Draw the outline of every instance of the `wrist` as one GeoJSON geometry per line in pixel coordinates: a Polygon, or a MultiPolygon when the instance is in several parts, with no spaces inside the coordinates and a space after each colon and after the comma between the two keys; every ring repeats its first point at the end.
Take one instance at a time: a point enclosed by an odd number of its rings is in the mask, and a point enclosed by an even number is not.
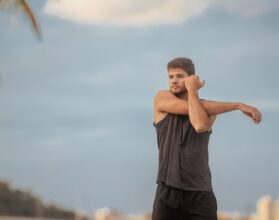
{"type": "Polygon", "coordinates": [[[236,103],[236,108],[237,110],[241,110],[244,104],[239,102],[236,103]]]}
{"type": "Polygon", "coordinates": [[[193,93],[191,94],[196,94],[198,91],[198,89],[194,88],[190,88],[188,89],[187,90],[188,94],[193,93]]]}
{"type": "Polygon", "coordinates": [[[187,95],[189,100],[194,98],[195,100],[197,98],[198,100],[199,96],[198,91],[197,89],[190,89],[188,90],[187,91],[187,95]]]}

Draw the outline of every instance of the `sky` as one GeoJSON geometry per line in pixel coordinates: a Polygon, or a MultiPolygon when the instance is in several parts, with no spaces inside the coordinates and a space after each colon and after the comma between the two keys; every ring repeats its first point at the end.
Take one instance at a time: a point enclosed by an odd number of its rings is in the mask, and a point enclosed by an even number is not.
{"type": "Polygon", "coordinates": [[[279,148],[277,143],[278,131],[275,125],[279,123],[279,76],[278,72],[279,44],[279,2],[272,0],[263,1],[241,0],[232,1],[210,0],[154,0],[150,1],[120,0],[93,1],[85,0],[29,0],[41,27],[43,38],[40,42],[34,34],[28,21],[18,10],[5,9],[0,11],[0,160],[0,179],[8,181],[14,186],[29,190],[46,201],[89,213],[94,213],[96,209],[107,207],[116,208],[126,213],[137,214],[151,212],[156,186],[158,155],[155,130],[153,126],[153,98],[158,90],[168,89],[166,63],[176,57],[190,57],[195,64],[197,74],[207,83],[199,92],[201,98],[218,101],[241,102],[257,107],[263,114],[262,124],[257,125],[238,110],[217,116],[209,144],[209,162],[214,190],[220,211],[248,213],[255,211],[257,198],[269,194],[274,199],[279,198],[279,183],[278,162],[279,148]]]}

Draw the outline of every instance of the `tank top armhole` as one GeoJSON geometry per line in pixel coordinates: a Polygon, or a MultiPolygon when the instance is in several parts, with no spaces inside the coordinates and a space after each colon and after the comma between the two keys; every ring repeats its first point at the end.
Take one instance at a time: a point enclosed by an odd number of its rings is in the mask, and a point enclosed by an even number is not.
{"type": "Polygon", "coordinates": [[[166,119],[170,113],[167,113],[163,119],[162,119],[158,122],[157,123],[153,122],[153,126],[155,127],[159,127],[166,119]]]}
{"type": "MultiPolygon", "coordinates": [[[[213,131],[211,126],[210,130],[208,130],[208,131],[210,135],[213,131]]],[[[205,100],[206,102],[206,99],[202,98],[199,99],[201,100],[205,100]]]]}

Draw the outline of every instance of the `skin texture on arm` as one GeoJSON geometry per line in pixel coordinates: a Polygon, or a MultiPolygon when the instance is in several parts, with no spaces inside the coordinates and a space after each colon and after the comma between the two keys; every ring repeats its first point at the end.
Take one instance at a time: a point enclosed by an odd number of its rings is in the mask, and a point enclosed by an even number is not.
{"type": "Polygon", "coordinates": [[[189,90],[188,92],[189,112],[189,118],[192,125],[198,133],[204,132],[210,129],[213,123],[210,116],[206,111],[203,106],[202,103],[199,98],[197,90],[189,90]]]}
{"type": "MultiPolygon", "coordinates": [[[[225,102],[206,100],[200,100],[205,110],[210,116],[214,116],[220,114],[236,110],[239,110],[252,119],[255,123],[259,123],[261,120],[261,115],[257,108],[238,102],[225,102]]],[[[189,111],[188,100],[181,99],[177,97],[168,90],[162,90],[156,93],[154,100],[154,106],[156,111],[169,113],[181,115],[189,115],[189,111]]]]}
{"type": "Polygon", "coordinates": [[[184,115],[189,115],[189,118],[192,125],[198,134],[199,133],[200,133],[210,130],[216,118],[216,116],[210,116],[205,110],[198,96],[197,92],[187,99],[190,99],[190,101],[178,98],[171,93],[172,94],[166,94],[165,92],[165,97],[168,101],[164,100],[164,102],[160,101],[155,97],[154,103],[155,115],[155,123],[159,121],[157,119],[156,121],[156,116],[161,115],[160,118],[161,119],[168,113],[184,115]],[[158,113],[158,108],[166,108],[166,112],[159,111],[158,113]],[[169,109],[171,111],[168,111],[168,107],[169,109]],[[187,103],[191,103],[191,105],[189,104],[187,103]],[[187,114],[184,113],[187,112],[187,114]],[[174,97],[171,96],[173,95],[174,97]]]}
{"type": "MultiPolygon", "coordinates": [[[[178,98],[168,90],[162,90],[158,92],[157,93],[155,97],[154,102],[154,103],[157,109],[160,111],[176,114],[181,115],[188,115],[189,113],[188,100],[186,100],[178,98]]],[[[238,110],[238,107],[240,103],[234,102],[224,102],[205,100],[201,100],[201,102],[206,111],[209,115],[216,115],[235,110],[238,110]]]]}
{"type": "Polygon", "coordinates": [[[188,104],[188,100],[181,99],[177,97],[171,92],[168,90],[162,90],[156,93],[154,100],[154,109],[160,112],[164,112],[181,115],[188,115],[189,113],[188,104]]]}
{"type": "Polygon", "coordinates": [[[202,86],[203,88],[204,82],[200,81],[198,76],[194,75],[185,78],[185,86],[187,89],[188,102],[189,112],[189,118],[191,123],[195,130],[199,133],[204,132],[210,129],[213,123],[210,116],[206,111],[204,108],[202,103],[199,98],[198,91],[202,86]]]}
{"type": "Polygon", "coordinates": [[[183,69],[178,67],[179,68],[169,68],[168,72],[169,90],[159,91],[156,95],[154,99],[154,122],[156,123],[160,121],[169,113],[180,115],[189,115],[191,123],[197,132],[205,131],[210,129],[215,119],[216,115],[231,111],[238,110],[242,111],[245,115],[251,118],[255,123],[259,123],[261,120],[261,113],[254,107],[247,105],[243,103],[235,102],[221,102],[204,100],[200,100],[198,94],[199,89],[204,86],[204,81],[202,82],[200,81],[198,76],[194,74],[190,75],[183,69]]]}

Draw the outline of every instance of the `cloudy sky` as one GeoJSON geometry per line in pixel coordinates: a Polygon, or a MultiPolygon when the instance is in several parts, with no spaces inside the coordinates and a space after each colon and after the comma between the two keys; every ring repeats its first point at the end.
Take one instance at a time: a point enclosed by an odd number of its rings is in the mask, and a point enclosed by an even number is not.
{"type": "Polygon", "coordinates": [[[261,1],[247,0],[224,1],[218,0],[105,0],[52,0],[30,1],[42,28],[43,41],[37,40],[27,20],[20,12],[9,10],[0,10],[0,148],[0,178],[11,182],[14,186],[29,189],[45,200],[90,213],[101,207],[114,207],[124,212],[137,214],[151,212],[155,192],[158,154],[155,131],[152,126],[153,116],[153,98],[157,90],[167,89],[166,63],[172,58],[182,56],[192,58],[196,66],[196,71],[207,83],[200,93],[201,98],[214,100],[243,102],[257,107],[264,113],[261,125],[256,125],[240,112],[232,112],[218,116],[213,129],[209,149],[214,191],[217,197],[219,210],[226,211],[254,212],[258,198],[269,193],[274,199],[279,198],[279,182],[278,163],[279,147],[275,140],[278,136],[279,110],[278,64],[279,54],[279,3],[274,0],[261,1]]]}

